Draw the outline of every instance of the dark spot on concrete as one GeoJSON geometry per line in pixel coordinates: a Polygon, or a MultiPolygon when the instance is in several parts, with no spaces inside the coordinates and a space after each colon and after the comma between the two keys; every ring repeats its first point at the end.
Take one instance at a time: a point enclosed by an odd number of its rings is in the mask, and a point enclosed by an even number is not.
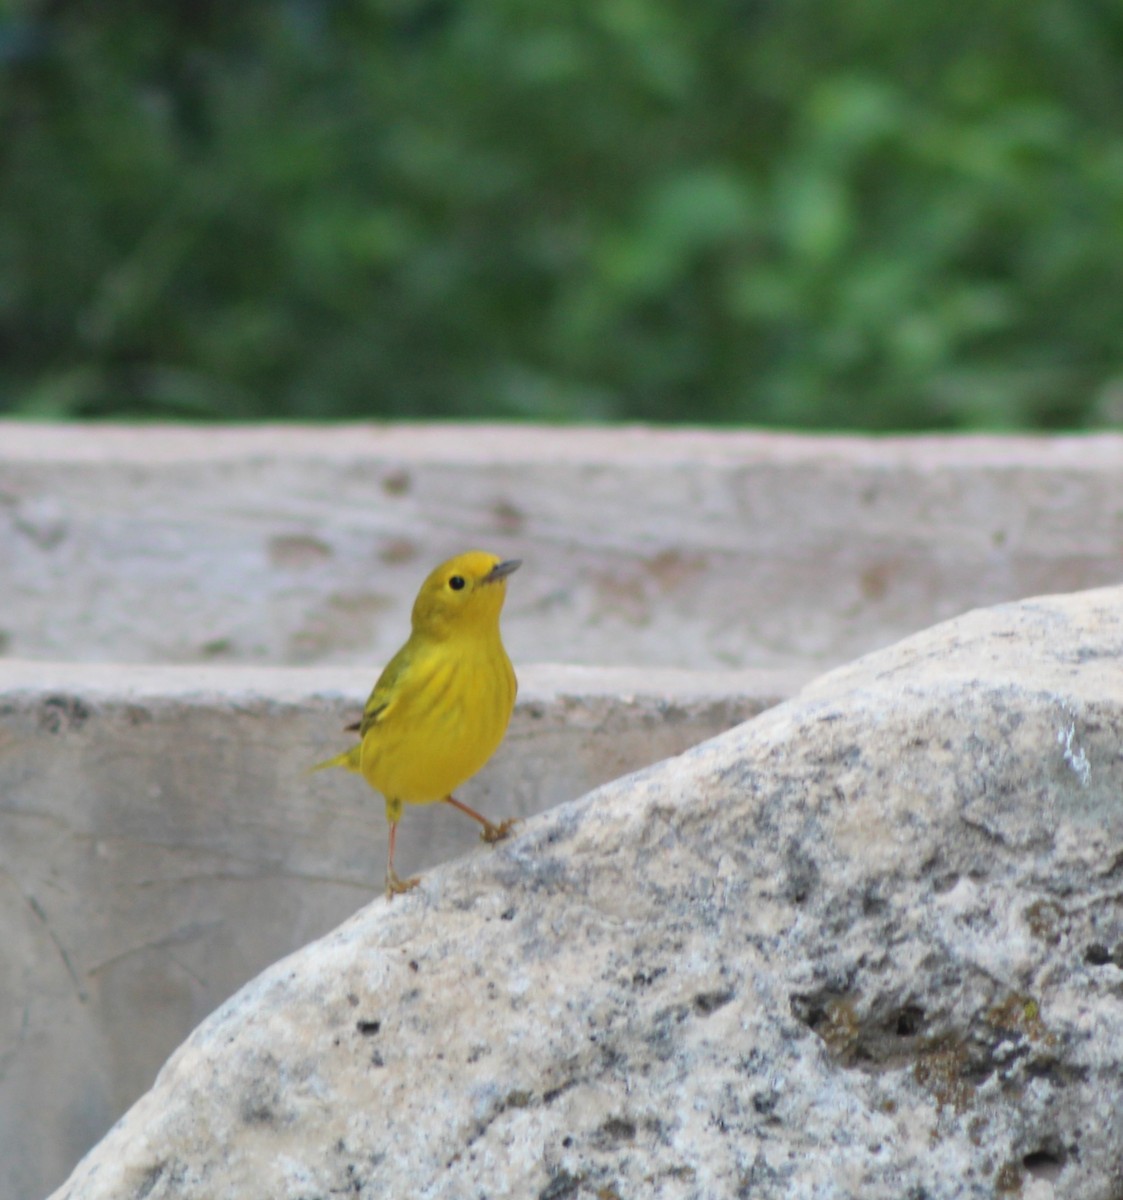
{"type": "Polygon", "coordinates": [[[267,545],[267,551],[270,564],[275,568],[285,570],[306,570],[323,564],[333,557],[332,548],[320,539],[306,534],[284,534],[271,537],[267,545]]]}
{"type": "Polygon", "coordinates": [[[353,993],[348,993],[347,998],[347,1002],[352,1007],[357,1007],[359,1003],[359,998],[357,994],[353,993]]]}
{"type": "Polygon", "coordinates": [[[419,963],[415,960],[409,960],[408,966],[411,972],[415,973],[419,973],[419,963]]]}
{"type": "Polygon", "coordinates": [[[731,988],[725,990],[705,992],[697,994],[693,999],[693,1006],[696,1012],[704,1016],[710,1015],[730,1002],[734,996],[734,992],[731,988]]]}
{"type": "Polygon", "coordinates": [[[627,1056],[614,1044],[609,1041],[600,1045],[600,1062],[604,1070],[611,1071],[623,1065],[627,1060],[627,1056]]]}
{"type": "Polygon", "coordinates": [[[1067,1150],[1058,1143],[1049,1143],[1024,1156],[1021,1164],[1030,1177],[1052,1183],[1056,1182],[1068,1158],[1067,1150]]]}
{"type": "Polygon", "coordinates": [[[556,1087],[548,1090],[543,1094],[543,1103],[548,1106],[561,1095],[575,1085],[576,1080],[568,1080],[556,1087]]]}
{"type": "Polygon", "coordinates": [[[403,469],[399,469],[388,473],[382,478],[381,485],[386,495],[399,496],[406,494],[410,489],[412,482],[409,472],[403,469]]]}
{"type": "Polygon", "coordinates": [[[620,1117],[613,1117],[604,1122],[597,1131],[597,1135],[601,1140],[610,1142],[631,1141],[635,1139],[637,1131],[636,1123],[626,1118],[620,1117]]]}
{"type": "Polygon", "coordinates": [[[380,1068],[384,1067],[384,1059],[379,1051],[376,1050],[372,1052],[370,1060],[371,1065],[376,1068],[380,1068]]]}
{"type": "Polygon", "coordinates": [[[660,967],[656,967],[646,972],[641,970],[634,973],[631,981],[634,987],[646,987],[651,985],[657,978],[666,973],[666,968],[660,967]]]}
{"type": "Polygon", "coordinates": [[[357,1164],[351,1163],[347,1163],[345,1170],[346,1180],[343,1188],[344,1192],[351,1192],[357,1194],[362,1192],[365,1181],[364,1177],[360,1174],[357,1164]]]}
{"type": "Polygon", "coordinates": [[[670,591],[692,581],[703,573],[708,565],[705,556],[694,554],[687,554],[675,549],[667,549],[647,560],[645,564],[648,570],[663,591],[670,591]]]}
{"type": "Polygon", "coordinates": [[[63,695],[56,695],[47,698],[42,704],[39,715],[39,725],[40,729],[51,734],[57,734],[66,731],[76,731],[84,725],[91,715],[91,710],[83,701],[76,697],[63,695]]]}
{"type": "Polygon", "coordinates": [[[500,919],[504,921],[509,921],[513,920],[516,914],[516,910],[513,906],[508,908],[501,914],[500,919]]]}
{"type": "Polygon", "coordinates": [[[690,712],[682,705],[666,702],[661,702],[658,707],[660,716],[664,724],[673,725],[679,725],[689,718],[690,712]]]}
{"type": "Polygon", "coordinates": [[[247,1124],[270,1124],[274,1118],[274,1111],[271,1103],[255,1095],[246,1098],[240,1109],[240,1115],[243,1122],[247,1124]]]}
{"type": "Polygon", "coordinates": [[[752,1100],[752,1105],[755,1112],[764,1117],[772,1116],[778,1103],[778,1095],[773,1091],[754,1093],[752,1100]]]}
{"type": "Polygon", "coordinates": [[[1092,943],[1086,947],[1084,954],[1084,961],[1090,965],[1097,966],[1101,966],[1106,965],[1112,961],[1112,956],[1108,948],[1101,943],[1092,943]]]}
{"type": "Polygon", "coordinates": [[[160,1163],[148,1169],[134,1195],[134,1200],[144,1200],[152,1191],[164,1173],[166,1164],[160,1163]]]}
{"type": "Polygon", "coordinates": [[[380,1020],[365,1020],[361,1019],[357,1023],[356,1027],[359,1033],[364,1036],[372,1036],[379,1033],[381,1026],[380,1020]]]}
{"type": "Polygon", "coordinates": [[[653,1028],[648,1039],[651,1052],[661,1062],[667,1062],[675,1053],[677,1034],[676,1029],[687,1017],[690,1010],[686,1005],[671,1005],[661,1010],[656,1014],[653,1028]]]}
{"type": "Polygon", "coordinates": [[[887,909],[887,903],[876,891],[872,886],[862,896],[862,911],[864,916],[870,917],[882,915],[887,909]]]}
{"type": "Polygon", "coordinates": [[[493,506],[492,510],[495,520],[495,527],[498,532],[507,535],[513,535],[522,532],[526,523],[525,513],[511,501],[506,499],[500,499],[493,506]]]}
{"type": "MultiPolygon", "coordinates": [[[[394,609],[395,603],[391,597],[377,592],[358,591],[354,592],[333,592],[327,599],[327,604],[331,613],[340,614],[356,629],[361,621],[363,627],[373,618],[383,612],[394,609]]],[[[330,620],[335,624],[335,617],[330,620]]]]}
{"type": "Polygon", "coordinates": [[[417,558],[420,551],[418,546],[409,539],[401,538],[395,538],[387,541],[379,550],[378,556],[381,561],[388,565],[396,565],[410,562],[417,558]]]}
{"type": "MultiPolygon", "coordinates": [[[[549,1182],[538,1194],[538,1200],[562,1200],[576,1193],[581,1185],[583,1177],[573,1175],[563,1169],[553,1175],[549,1182]]],[[[572,1139],[566,1137],[562,1144],[567,1147],[572,1144],[572,1139]]]]}
{"type": "Polygon", "coordinates": [[[786,879],[782,894],[793,904],[801,905],[806,902],[818,884],[819,872],[817,865],[798,846],[791,846],[788,851],[786,865],[786,879]]]}
{"type": "Polygon", "coordinates": [[[504,1099],[502,1107],[505,1109],[519,1109],[529,1107],[533,1098],[531,1092],[524,1090],[512,1090],[504,1099]]]}
{"type": "Polygon", "coordinates": [[[922,1008],[915,1005],[907,1005],[898,1011],[893,1027],[894,1033],[899,1037],[916,1037],[923,1026],[925,1014],[922,1008]]]}
{"type": "Polygon", "coordinates": [[[860,573],[859,580],[860,591],[864,599],[869,602],[875,602],[883,599],[889,589],[893,573],[893,566],[888,563],[882,562],[869,565],[860,573]]]}
{"type": "Polygon", "coordinates": [[[845,746],[838,747],[829,754],[824,756],[823,761],[834,765],[853,766],[861,763],[863,759],[862,748],[858,743],[851,743],[845,746]]]}

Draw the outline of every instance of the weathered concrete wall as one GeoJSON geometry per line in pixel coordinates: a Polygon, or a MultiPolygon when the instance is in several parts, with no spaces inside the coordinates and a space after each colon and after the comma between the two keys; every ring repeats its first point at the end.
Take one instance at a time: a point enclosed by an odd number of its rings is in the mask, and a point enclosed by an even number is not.
{"type": "MultiPolygon", "coordinates": [[[[328,930],[382,890],[387,831],[381,802],[358,777],[335,772],[307,776],[306,766],[348,743],[340,727],[358,712],[370,686],[369,672],[336,669],[163,668],[0,661],[0,1195],[7,1200],[40,1200],[150,1083],[164,1059],[205,1015],[265,966],[328,930]]],[[[672,671],[649,674],[558,667],[522,669],[521,696],[508,739],[492,763],[460,795],[492,816],[525,815],[574,797],[629,770],[672,755],[755,714],[794,690],[794,680],[766,673],[695,676],[672,671]]],[[[401,827],[397,865],[402,872],[422,870],[466,852],[487,853],[469,820],[444,806],[408,810],[401,827]]]]}
{"type": "Polygon", "coordinates": [[[854,439],[679,431],[407,426],[298,429],[81,429],[0,423],[0,559],[6,578],[0,637],[13,657],[115,661],[379,664],[398,646],[406,611],[421,577],[440,559],[475,543],[527,561],[511,588],[504,625],[514,660],[695,668],[832,666],[971,607],[1023,596],[1117,582],[1123,574],[1123,438],[1015,439],[854,439]]]}

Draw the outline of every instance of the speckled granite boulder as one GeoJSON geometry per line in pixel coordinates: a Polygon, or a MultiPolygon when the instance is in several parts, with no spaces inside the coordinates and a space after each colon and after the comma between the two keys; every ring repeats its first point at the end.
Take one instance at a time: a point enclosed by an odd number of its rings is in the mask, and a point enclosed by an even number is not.
{"type": "Polygon", "coordinates": [[[689,752],[530,821],[513,841],[427,875],[421,889],[390,905],[378,899],[330,935],[275,965],[215,1013],[169,1061],[156,1083],[56,1193],[59,1200],[366,1197],[851,1197],[924,1200],[1011,1195],[1111,1200],[1123,1190],[1123,754],[1123,590],[1107,590],[976,611],[822,678],[796,699],[689,752]]]}

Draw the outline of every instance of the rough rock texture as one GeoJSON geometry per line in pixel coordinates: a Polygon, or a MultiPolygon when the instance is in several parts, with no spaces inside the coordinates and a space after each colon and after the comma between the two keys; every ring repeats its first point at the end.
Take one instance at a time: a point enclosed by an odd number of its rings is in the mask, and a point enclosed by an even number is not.
{"type": "MultiPolygon", "coordinates": [[[[384,806],[361,780],[338,771],[308,776],[308,765],[347,743],[341,727],[360,711],[371,682],[370,672],[17,663],[0,660],[0,1198],[41,1200],[149,1085],[168,1055],[204,1017],[268,964],[326,932],[382,890],[386,849],[384,806]]],[[[797,690],[794,683],[763,673],[628,672],[540,666],[521,668],[521,697],[506,742],[487,768],[461,791],[462,798],[495,817],[531,814],[728,729],[797,690]]],[[[399,841],[399,870],[424,870],[480,845],[473,823],[443,805],[407,812],[399,841]]]]}
{"type": "Polygon", "coordinates": [[[217,1011],[170,1060],[154,1086],[77,1169],[57,1200],[382,1197],[851,1197],[924,1200],[1002,1195],[1117,1200],[1123,1189],[1123,589],[1038,600],[971,614],[823,678],[797,698],[704,745],[533,820],[514,841],[430,874],[422,888],[390,906],[378,899],[329,936],[272,967],[217,1011]]]}
{"type": "Polygon", "coordinates": [[[687,430],[421,425],[215,428],[42,426],[0,422],[0,563],[5,571],[0,653],[42,660],[260,664],[383,663],[402,641],[404,613],[430,566],[474,543],[526,562],[510,589],[503,625],[513,661],[698,669],[832,667],[978,605],[1115,583],[1123,528],[1123,438],[846,438],[687,430]]]}

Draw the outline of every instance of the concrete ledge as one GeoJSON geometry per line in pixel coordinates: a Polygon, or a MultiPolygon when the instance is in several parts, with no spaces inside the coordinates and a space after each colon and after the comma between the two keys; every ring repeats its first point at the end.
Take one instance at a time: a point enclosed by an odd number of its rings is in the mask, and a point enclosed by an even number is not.
{"type": "MultiPolygon", "coordinates": [[[[306,765],[347,744],[340,727],[360,709],[371,684],[371,672],[351,670],[80,665],[0,661],[0,927],[5,935],[0,988],[0,1194],[27,1200],[46,1194],[151,1081],[167,1055],[206,1014],[265,966],[333,927],[381,890],[387,840],[382,802],[356,777],[337,772],[306,776],[306,765]]],[[[774,672],[717,673],[606,671],[569,667],[521,668],[520,699],[507,740],[497,757],[461,794],[490,815],[528,815],[713,736],[792,694],[800,680],[774,672]]],[[[484,853],[471,822],[444,806],[408,810],[401,829],[399,865],[403,871],[423,870],[462,853],[484,853]]]]}
{"type": "Polygon", "coordinates": [[[222,429],[35,426],[0,422],[0,560],[8,570],[0,640],[13,657],[141,662],[380,665],[397,647],[418,581],[439,560],[474,543],[527,561],[509,596],[504,628],[514,661],[702,669],[832,667],[966,609],[1030,595],[1116,583],[1123,540],[1123,437],[859,439],[639,429],[558,429],[521,426],[376,426],[222,429]]]}

